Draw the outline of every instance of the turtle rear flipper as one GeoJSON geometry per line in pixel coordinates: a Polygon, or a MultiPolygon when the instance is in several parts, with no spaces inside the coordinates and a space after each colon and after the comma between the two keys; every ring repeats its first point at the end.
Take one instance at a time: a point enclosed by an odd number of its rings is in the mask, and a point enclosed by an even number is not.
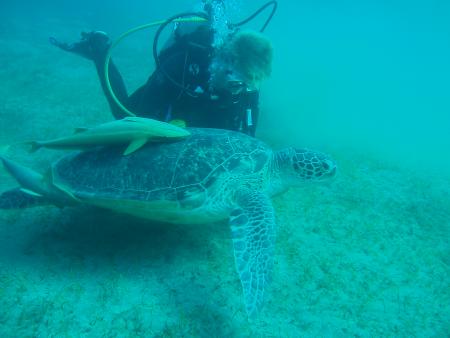
{"type": "Polygon", "coordinates": [[[42,196],[38,196],[37,194],[31,194],[27,192],[20,188],[16,188],[3,192],[0,196],[0,209],[19,209],[47,205],[52,204],[50,200],[42,196]]]}
{"type": "Polygon", "coordinates": [[[237,208],[233,210],[230,216],[230,222],[236,267],[242,284],[247,313],[250,318],[256,317],[262,305],[263,301],[265,288],[268,283],[273,265],[273,257],[276,231],[274,210],[269,197],[262,193],[257,191],[245,191],[239,193],[237,199],[237,208]]]}

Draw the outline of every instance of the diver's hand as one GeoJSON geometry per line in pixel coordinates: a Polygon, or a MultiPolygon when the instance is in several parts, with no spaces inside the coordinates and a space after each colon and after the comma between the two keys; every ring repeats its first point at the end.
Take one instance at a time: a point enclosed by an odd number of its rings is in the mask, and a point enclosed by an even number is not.
{"type": "Polygon", "coordinates": [[[99,31],[93,31],[88,33],[84,32],[81,33],[81,41],[74,43],[67,43],[58,41],[56,38],[52,37],[49,38],[49,42],[53,45],[65,51],[71,52],[79,55],[93,61],[100,60],[104,58],[108,49],[111,45],[111,41],[105,32],[99,31]]]}

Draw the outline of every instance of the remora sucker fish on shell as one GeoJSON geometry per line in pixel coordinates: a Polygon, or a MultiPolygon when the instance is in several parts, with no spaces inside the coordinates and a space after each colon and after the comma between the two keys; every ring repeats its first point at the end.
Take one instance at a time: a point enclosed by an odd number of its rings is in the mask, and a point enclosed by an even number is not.
{"type": "Polygon", "coordinates": [[[28,142],[31,146],[30,152],[34,152],[43,147],[55,149],[85,149],[100,146],[125,144],[129,144],[124,153],[125,156],[139,149],[148,142],[153,142],[172,141],[189,136],[190,134],[187,130],[172,124],[151,119],[138,117],[127,117],[123,119],[105,123],[95,127],[89,128],[77,128],[75,133],[72,135],[45,141],[36,141],[28,142]]]}

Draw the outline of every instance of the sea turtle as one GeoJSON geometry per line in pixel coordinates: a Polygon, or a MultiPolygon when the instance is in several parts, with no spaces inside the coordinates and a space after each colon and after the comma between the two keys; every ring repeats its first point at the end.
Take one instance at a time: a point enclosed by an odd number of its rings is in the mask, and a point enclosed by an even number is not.
{"type": "Polygon", "coordinates": [[[189,128],[191,136],[185,139],[168,143],[149,143],[130,155],[123,157],[123,147],[100,147],[82,152],[75,152],[64,156],[52,165],[48,175],[40,175],[3,157],[3,164],[23,187],[5,192],[0,196],[0,208],[23,207],[50,202],[59,205],[84,203],[155,220],[173,223],[209,223],[229,218],[236,266],[242,284],[246,308],[249,317],[256,315],[261,307],[265,289],[272,266],[276,228],[274,210],[270,197],[284,191],[291,186],[297,186],[307,181],[321,181],[334,177],[337,165],[328,156],[311,150],[289,148],[274,152],[262,141],[234,131],[189,128]]]}

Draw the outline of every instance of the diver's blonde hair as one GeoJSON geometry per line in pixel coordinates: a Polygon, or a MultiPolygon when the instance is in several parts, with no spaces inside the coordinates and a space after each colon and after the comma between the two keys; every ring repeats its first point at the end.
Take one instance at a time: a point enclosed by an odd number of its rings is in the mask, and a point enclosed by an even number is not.
{"type": "Polygon", "coordinates": [[[257,86],[263,80],[270,76],[272,71],[273,49],[272,45],[269,39],[260,33],[251,31],[240,31],[233,37],[229,46],[229,50],[232,61],[236,69],[244,78],[247,83],[257,86]]]}

